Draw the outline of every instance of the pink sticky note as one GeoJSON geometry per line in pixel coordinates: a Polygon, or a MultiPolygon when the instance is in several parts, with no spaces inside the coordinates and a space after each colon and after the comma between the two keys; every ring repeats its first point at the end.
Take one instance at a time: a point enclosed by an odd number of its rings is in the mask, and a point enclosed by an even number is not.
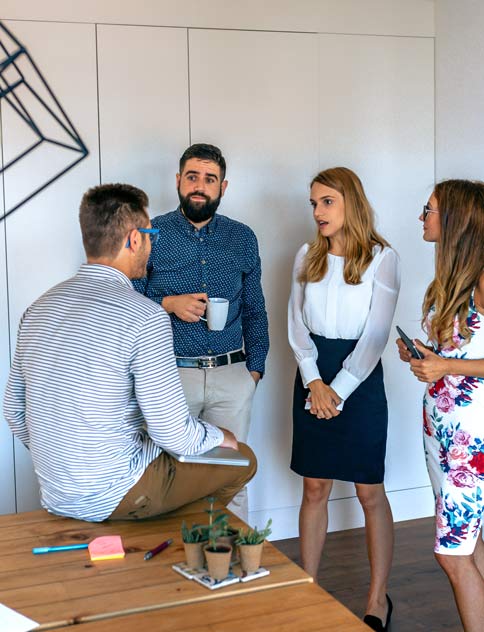
{"type": "Polygon", "coordinates": [[[113,536],[103,536],[96,538],[89,544],[88,548],[91,560],[103,560],[124,558],[125,552],[122,543],[121,537],[117,535],[113,536]]]}

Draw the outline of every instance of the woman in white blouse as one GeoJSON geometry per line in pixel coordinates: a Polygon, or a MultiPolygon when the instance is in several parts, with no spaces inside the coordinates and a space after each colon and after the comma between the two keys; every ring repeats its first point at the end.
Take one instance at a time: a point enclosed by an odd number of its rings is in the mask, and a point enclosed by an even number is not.
{"type": "Polygon", "coordinates": [[[359,179],[349,168],[337,167],[319,173],[312,182],[310,199],[318,234],[312,243],[303,245],[296,255],[288,315],[289,340],[299,367],[295,385],[293,411],[294,427],[291,469],[304,477],[303,497],[300,512],[301,559],[305,570],[315,578],[325,540],[328,522],[327,505],[334,479],[354,482],[358,498],[364,511],[371,576],[365,621],[374,630],[386,630],[393,608],[385,591],[393,554],[393,519],[383,485],[388,413],[380,359],[388,339],[400,285],[399,258],[375,229],[372,210],[359,179]]]}

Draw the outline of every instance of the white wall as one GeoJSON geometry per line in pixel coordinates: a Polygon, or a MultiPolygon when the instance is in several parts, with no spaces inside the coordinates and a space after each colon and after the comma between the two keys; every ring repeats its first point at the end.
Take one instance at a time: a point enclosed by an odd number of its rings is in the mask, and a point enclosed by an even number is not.
{"type": "Polygon", "coordinates": [[[44,0],[40,3],[33,0],[2,0],[2,16],[9,19],[139,25],[248,30],[341,33],[405,36],[434,36],[434,0],[340,0],[266,0],[262,2],[258,0],[207,0],[200,6],[200,0],[146,0],[136,3],[126,0],[86,0],[79,2],[60,0],[44,0]]]}
{"type": "Polygon", "coordinates": [[[467,178],[484,180],[484,120],[483,115],[484,93],[484,74],[483,70],[484,50],[483,30],[484,26],[484,3],[479,0],[461,0],[457,3],[450,0],[439,0],[436,5],[436,180],[447,178],[467,178]]]}
{"type": "MultiPolygon", "coordinates": [[[[484,89],[484,75],[482,67],[484,56],[484,41],[482,35],[484,24],[484,4],[479,0],[461,0],[457,3],[450,0],[437,0],[435,16],[436,41],[435,78],[436,108],[436,180],[455,178],[484,180],[484,121],[483,117],[484,89]]],[[[484,539],[484,530],[481,534],[484,539]]]]}
{"type": "MultiPolygon", "coordinates": [[[[7,279],[6,240],[6,222],[0,225],[0,387],[2,394],[7,378],[9,365],[10,351],[8,300],[7,279]]],[[[15,500],[14,444],[10,431],[0,415],[0,478],[2,482],[0,489],[0,511],[7,512],[14,512],[16,507],[15,500]]],[[[4,202],[3,195],[0,201],[0,211],[4,212],[4,202]]],[[[3,188],[3,179],[0,179],[0,183],[3,188]]]]}
{"type": "MultiPolygon", "coordinates": [[[[380,228],[402,257],[403,286],[396,319],[409,332],[417,333],[421,297],[432,270],[432,253],[422,242],[417,216],[432,186],[434,174],[434,116],[433,3],[425,0],[408,2],[366,0],[281,2],[251,3],[208,2],[201,12],[198,3],[144,2],[134,12],[132,3],[99,2],[78,4],[4,1],[2,10],[12,29],[30,49],[92,152],[87,160],[5,222],[7,251],[1,260],[10,291],[8,301],[0,302],[0,343],[6,351],[0,369],[5,375],[8,364],[8,321],[13,342],[21,311],[38,295],[58,280],[74,273],[82,257],[76,209],[83,190],[100,181],[125,180],[148,190],[153,214],[176,206],[174,179],[178,158],[188,143],[206,140],[220,145],[227,157],[229,186],[220,212],[251,224],[259,238],[271,336],[268,371],[256,394],[250,441],[259,457],[259,473],[250,488],[251,523],[274,517],[276,538],[296,535],[301,480],[288,470],[291,439],[291,394],[295,365],[286,341],[286,307],[293,256],[300,244],[312,237],[314,229],[308,200],[308,182],[319,169],[343,163],[360,173],[377,213],[380,228]]],[[[421,446],[421,388],[398,361],[391,343],[384,356],[390,416],[386,482],[397,520],[431,514],[432,502],[421,446]]],[[[363,520],[350,484],[337,484],[333,494],[330,529],[359,526],[363,520]]],[[[16,445],[18,511],[36,506],[36,490],[27,453],[16,445]]],[[[4,117],[4,147],[9,151],[19,133],[13,121],[4,117]]],[[[0,497],[0,511],[13,511],[13,479],[0,497]]],[[[12,450],[7,431],[2,461],[12,450]]],[[[11,180],[7,182],[7,196],[20,186],[11,180]]],[[[34,169],[41,175],[46,166],[38,162],[34,169]]],[[[6,473],[12,473],[12,463],[5,462],[6,473]]]]}
{"type": "MultiPolygon", "coordinates": [[[[65,109],[74,121],[91,152],[90,157],[5,220],[0,226],[6,233],[6,257],[8,290],[8,318],[1,321],[0,336],[9,335],[14,346],[20,316],[28,305],[51,286],[72,274],[84,259],[77,220],[80,192],[99,181],[95,47],[95,25],[12,21],[5,24],[27,46],[33,58],[45,74],[65,109]]],[[[5,173],[5,200],[7,210],[28,190],[28,183],[40,182],[71,158],[42,145],[26,159],[5,173]]],[[[37,482],[32,471],[30,456],[25,448],[15,439],[16,510],[21,512],[38,506],[37,482]]],[[[2,103],[2,148],[6,161],[19,154],[19,147],[26,138],[25,125],[9,106],[2,103]]],[[[8,489],[2,482],[0,489],[0,506],[3,512],[15,511],[8,489]]],[[[0,374],[3,378],[1,388],[3,394],[8,357],[2,356],[0,374]]],[[[28,71],[28,66],[19,59],[23,71],[28,71]]],[[[46,116],[39,119],[44,123],[46,116]]]]}

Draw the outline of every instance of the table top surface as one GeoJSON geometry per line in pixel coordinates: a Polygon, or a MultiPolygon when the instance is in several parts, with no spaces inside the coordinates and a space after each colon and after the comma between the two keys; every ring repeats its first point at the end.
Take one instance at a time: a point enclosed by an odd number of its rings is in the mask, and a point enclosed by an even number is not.
{"type": "MultiPolygon", "coordinates": [[[[241,632],[328,632],[368,632],[369,628],[353,614],[322,589],[314,584],[307,583],[277,588],[273,590],[255,592],[247,596],[230,595],[225,598],[159,610],[140,613],[86,623],[81,626],[80,632],[138,632],[146,630],[162,630],[166,632],[241,632]]],[[[70,627],[59,628],[57,632],[69,632],[70,627]]]]}
{"type": "MultiPolygon", "coordinates": [[[[207,515],[201,509],[194,513],[176,512],[151,521],[89,523],[56,516],[40,511],[0,516],[0,602],[41,624],[40,630],[82,623],[108,617],[140,613],[204,602],[222,600],[235,595],[251,594],[291,585],[308,585],[312,579],[267,541],[264,546],[263,565],[270,569],[270,575],[251,582],[236,584],[212,591],[172,571],[172,564],[184,561],[184,552],[180,532],[181,521],[206,523],[207,515]],[[33,547],[89,542],[95,537],[115,534],[121,536],[126,554],[124,559],[91,562],[87,549],[36,555],[32,554],[33,547]],[[144,553],[169,538],[173,538],[173,544],[149,561],[144,561],[144,553]]],[[[243,524],[234,516],[230,516],[231,523],[238,527],[243,524]]],[[[250,597],[244,604],[253,602],[250,597]]]]}

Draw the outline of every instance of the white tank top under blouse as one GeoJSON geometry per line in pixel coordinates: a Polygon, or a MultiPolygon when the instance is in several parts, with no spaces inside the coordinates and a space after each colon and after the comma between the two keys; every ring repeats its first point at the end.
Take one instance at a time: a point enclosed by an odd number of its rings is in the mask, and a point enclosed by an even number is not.
{"type": "Polygon", "coordinates": [[[331,339],[359,339],[355,349],[346,358],[341,369],[330,385],[343,400],[347,399],[351,394],[372,372],[379,360],[387,343],[400,287],[400,265],[398,256],[394,250],[388,247],[374,246],[374,258],[362,276],[362,282],[358,285],[350,285],[344,282],[344,257],[328,254],[328,270],[324,278],[318,282],[300,283],[298,279],[309,245],[305,243],[298,252],[295,259],[288,310],[288,324],[289,342],[294,352],[304,385],[320,377],[317,362],[318,352],[310,336],[311,333],[331,339]]]}

